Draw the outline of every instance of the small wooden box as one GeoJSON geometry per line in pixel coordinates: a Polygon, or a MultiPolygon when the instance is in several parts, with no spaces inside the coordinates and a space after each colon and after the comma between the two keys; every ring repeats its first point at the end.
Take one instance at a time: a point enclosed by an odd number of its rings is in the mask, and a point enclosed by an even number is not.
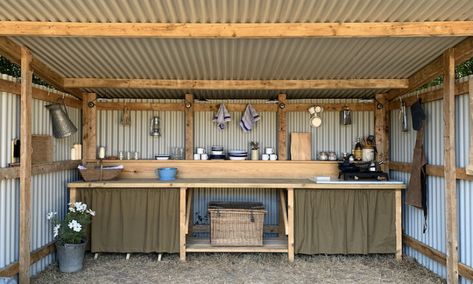
{"type": "Polygon", "coordinates": [[[209,202],[208,209],[210,216],[210,229],[211,233],[210,242],[213,246],[263,246],[263,235],[264,217],[266,212],[262,203],[250,202],[209,202]]]}

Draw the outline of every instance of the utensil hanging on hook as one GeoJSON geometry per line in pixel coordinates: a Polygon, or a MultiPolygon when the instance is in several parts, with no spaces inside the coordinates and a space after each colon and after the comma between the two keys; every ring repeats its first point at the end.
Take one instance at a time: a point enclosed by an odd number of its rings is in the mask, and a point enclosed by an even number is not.
{"type": "Polygon", "coordinates": [[[407,132],[408,130],[408,118],[406,110],[405,102],[401,100],[403,99],[401,97],[400,99],[400,111],[399,118],[400,116],[402,130],[403,132],[407,132]]]}

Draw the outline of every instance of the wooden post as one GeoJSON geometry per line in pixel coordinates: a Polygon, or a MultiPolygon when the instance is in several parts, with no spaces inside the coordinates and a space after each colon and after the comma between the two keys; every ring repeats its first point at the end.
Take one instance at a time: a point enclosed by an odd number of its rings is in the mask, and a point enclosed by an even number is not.
{"type": "Polygon", "coordinates": [[[180,188],[179,208],[180,216],[179,220],[180,226],[180,234],[179,232],[180,237],[179,246],[180,250],[180,260],[182,261],[186,261],[186,194],[187,188],[183,187],[184,188],[180,188]]]}
{"type": "Polygon", "coordinates": [[[378,94],[374,97],[376,98],[375,105],[375,128],[376,148],[378,153],[377,157],[378,161],[384,161],[384,165],[381,165],[381,169],[386,172],[389,170],[389,140],[388,107],[388,102],[385,94],[378,94]]]}
{"type": "Polygon", "coordinates": [[[396,248],[395,256],[397,260],[401,260],[402,258],[402,195],[401,190],[395,190],[395,198],[394,202],[395,206],[394,211],[395,209],[395,224],[396,232],[395,230],[396,238],[396,248]]]}
{"type": "Polygon", "coordinates": [[[31,66],[32,56],[29,50],[25,47],[21,47],[21,114],[20,137],[21,144],[20,163],[20,231],[19,254],[19,279],[20,283],[30,283],[30,242],[31,226],[30,222],[31,192],[31,166],[32,144],[31,132],[32,124],[32,71],[31,66]]]}
{"type": "Polygon", "coordinates": [[[82,115],[83,123],[83,129],[82,133],[83,139],[83,163],[96,161],[97,156],[96,152],[97,152],[96,128],[97,126],[96,120],[97,115],[96,113],[97,109],[95,105],[96,94],[92,93],[88,93],[83,95],[82,115]],[[94,102],[94,106],[90,107],[88,106],[89,102],[94,102]]]}
{"type": "Polygon", "coordinates": [[[454,49],[450,48],[443,54],[444,80],[444,87],[443,85],[444,97],[444,161],[445,193],[446,238],[447,240],[446,248],[447,256],[447,283],[458,283],[458,255],[457,232],[457,218],[456,181],[456,175],[455,171],[456,167],[455,156],[455,70],[454,49]]]}
{"type": "Polygon", "coordinates": [[[278,159],[281,160],[287,160],[287,129],[286,124],[287,126],[286,115],[286,109],[287,105],[286,94],[279,94],[278,97],[279,105],[277,113],[278,133],[278,140],[277,144],[278,154],[278,159]]]}
{"type": "Polygon", "coordinates": [[[194,98],[192,94],[186,94],[185,97],[185,118],[186,122],[185,131],[185,159],[188,160],[192,160],[193,158],[194,144],[194,98]]]}
{"type": "Polygon", "coordinates": [[[288,211],[288,258],[289,262],[293,262],[294,260],[295,255],[294,248],[294,199],[294,190],[293,188],[289,188],[287,189],[288,195],[287,199],[288,205],[287,207],[288,211]]]}

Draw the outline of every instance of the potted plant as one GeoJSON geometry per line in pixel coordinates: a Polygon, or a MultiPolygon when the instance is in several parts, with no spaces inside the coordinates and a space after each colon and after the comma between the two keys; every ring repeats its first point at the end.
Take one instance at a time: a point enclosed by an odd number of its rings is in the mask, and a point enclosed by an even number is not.
{"type": "Polygon", "coordinates": [[[53,235],[55,239],[56,251],[57,258],[59,265],[59,270],[62,272],[76,272],[81,270],[83,266],[83,261],[87,242],[86,237],[86,230],[87,226],[91,221],[91,217],[96,215],[93,210],[87,208],[87,204],[80,202],[76,202],[74,203],[69,203],[69,207],[65,217],[62,221],[57,218],[57,212],[52,212],[48,213],[47,217],[53,224],[53,235]]]}
{"type": "Polygon", "coordinates": [[[251,141],[251,149],[252,147],[251,154],[251,160],[259,160],[259,142],[251,141]]]}

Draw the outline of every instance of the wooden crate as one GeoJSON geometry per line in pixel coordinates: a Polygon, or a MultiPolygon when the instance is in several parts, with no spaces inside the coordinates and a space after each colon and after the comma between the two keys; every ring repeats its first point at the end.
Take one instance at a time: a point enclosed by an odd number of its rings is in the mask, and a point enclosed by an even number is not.
{"type": "Polygon", "coordinates": [[[266,212],[262,203],[248,202],[209,202],[210,228],[211,233],[210,240],[211,245],[216,246],[263,246],[263,235],[264,217],[266,212]]]}

